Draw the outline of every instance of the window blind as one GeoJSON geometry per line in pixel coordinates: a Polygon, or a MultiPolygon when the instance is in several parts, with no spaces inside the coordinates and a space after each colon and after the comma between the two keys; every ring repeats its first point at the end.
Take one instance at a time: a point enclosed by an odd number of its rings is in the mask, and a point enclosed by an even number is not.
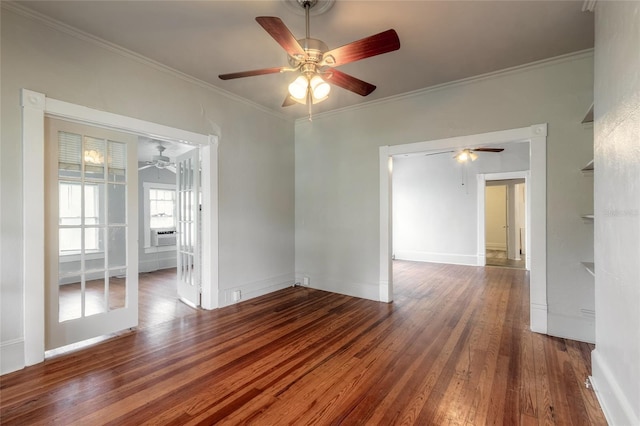
{"type": "Polygon", "coordinates": [[[82,143],[82,135],[60,131],[58,134],[59,167],[60,170],[74,170],[79,171],[81,167],[82,143]]]}

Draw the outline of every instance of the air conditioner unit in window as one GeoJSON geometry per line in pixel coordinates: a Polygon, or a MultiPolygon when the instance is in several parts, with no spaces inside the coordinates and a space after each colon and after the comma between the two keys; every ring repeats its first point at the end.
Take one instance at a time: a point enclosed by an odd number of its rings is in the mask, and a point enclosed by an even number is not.
{"type": "Polygon", "coordinates": [[[151,245],[156,247],[167,246],[176,246],[176,230],[173,228],[169,228],[167,229],[155,229],[151,230],[151,245]]]}

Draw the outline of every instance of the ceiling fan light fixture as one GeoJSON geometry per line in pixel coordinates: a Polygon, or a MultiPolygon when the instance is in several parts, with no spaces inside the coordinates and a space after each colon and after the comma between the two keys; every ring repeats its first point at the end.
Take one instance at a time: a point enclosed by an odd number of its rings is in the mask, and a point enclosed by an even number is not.
{"type": "Polygon", "coordinates": [[[459,163],[463,163],[469,160],[469,155],[466,150],[463,150],[454,157],[459,163]]]}
{"type": "Polygon", "coordinates": [[[330,94],[331,86],[322,79],[319,75],[315,75],[310,81],[310,85],[313,96],[316,100],[323,100],[330,94]]]}
{"type": "Polygon", "coordinates": [[[85,163],[95,164],[100,165],[104,163],[104,159],[103,154],[93,149],[89,150],[85,150],[84,153],[84,159],[85,163]]]}
{"type": "Polygon", "coordinates": [[[468,149],[464,149],[454,157],[459,163],[464,163],[470,160],[471,161],[475,161],[478,157],[478,155],[468,149]]]}
{"type": "Polygon", "coordinates": [[[304,100],[306,97],[307,91],[309,84],[309,82],[305,76],[299,75],[288,87],[289,92],[292,97],[297,100],[304,100]]]}

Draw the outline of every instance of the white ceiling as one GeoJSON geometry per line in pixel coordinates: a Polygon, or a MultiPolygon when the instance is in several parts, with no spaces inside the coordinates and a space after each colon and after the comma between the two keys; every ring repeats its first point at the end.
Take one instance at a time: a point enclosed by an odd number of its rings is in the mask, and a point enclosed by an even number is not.
{"type": "MultiPolygon", "coordinates": [[[[337,87],[333,88],[328,100],[314,106],[314,114],[387,97],[593,47],[595,21],[591,12],[582,12],[583,1],[371,1],[338,0],[326,13],[311,17],[311,37],[323,40],[331,49],[391,28],[397,30],[401,43],[400,50],[342,66],[340,70],[377,86],[377,90],[365,98],[337,87]]],[[[161,63],[268,108],[295,118],[307,116],[306,106],[298,105],[282,108],[287,86],[295,78],[291,72],[224,81],[217,78],[218,74],[287,65],[285,52],[255,21],[256,16],[279,16],[297,38],[304,38],[304,18],[281,0],[244,1],[60,1],[20,1],[24,6],[161,63]]]]}

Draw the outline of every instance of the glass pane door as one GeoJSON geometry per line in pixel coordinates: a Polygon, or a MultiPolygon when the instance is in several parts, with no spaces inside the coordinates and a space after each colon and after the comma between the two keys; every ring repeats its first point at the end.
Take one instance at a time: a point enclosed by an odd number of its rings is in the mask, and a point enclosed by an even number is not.
{"type": "Polygon", "coordinates": [[[177,229],[178,237],[177,244],[178,248],[177,271],[177,287],[179,298],[189,304],[195,306],[200,306],[200,225],[200,173],[199,150],[196,148],[177,157],[176,166],[177,209],[177,229]]]}
{"type": "Polygon", "coordinates": [[[137,325],[137,177],[136,156],[137,140],[136,136],[54,119],[47,119],[47,168],[48,196],[46,201],[47,217],[47,325],[46,348],[51,349],[137,325]]]}

